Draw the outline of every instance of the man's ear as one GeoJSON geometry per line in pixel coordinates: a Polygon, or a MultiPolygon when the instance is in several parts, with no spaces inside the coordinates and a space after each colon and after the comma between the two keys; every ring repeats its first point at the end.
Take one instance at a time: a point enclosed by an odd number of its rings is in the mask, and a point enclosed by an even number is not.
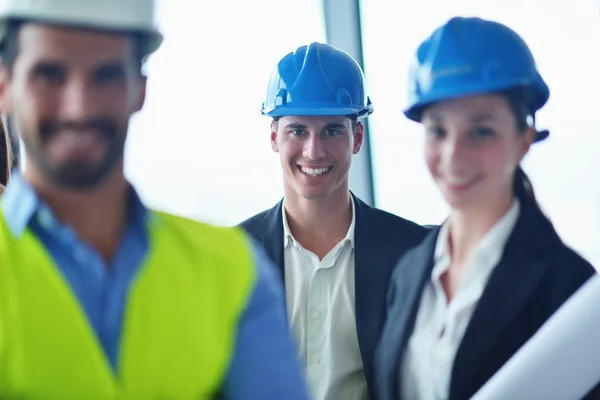
{"type": "Polygon", "coordinates": [[[278,125],[276,121],[272,121],[270,125],[271,133],[270,135],[271,143],[272,150],[275,152],[279,152],[277,141],[277,125],[278,125]]]}
{"type": "Polygon", "coordinates": [[[139,78],[140,80],[137,96],[136,106],[135,110],[136,112],[140,111],[143,107],[146,99],[147,87],[147,77],[143,75],[139,78]]]}
{"type": "Polygon", "coordinates": [[[362,122],[358,121],[357,120],[356,125],[356,126],[353,133],[353,137],[354,141],[353,146],[353,154],[357,154],[360,150],[362,146],[364,138],[364,126],[362,122]]]}

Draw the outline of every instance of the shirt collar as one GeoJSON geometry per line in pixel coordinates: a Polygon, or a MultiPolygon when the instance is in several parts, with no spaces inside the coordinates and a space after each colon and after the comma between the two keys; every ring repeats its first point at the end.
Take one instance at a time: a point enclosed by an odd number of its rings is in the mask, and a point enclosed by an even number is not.
{"type": "MultiPolygon", "coordinates": [[[[16,237],[21,236],[31,223],[33,218],[37,216],[40,221],[41,225],[49,229],[58,224],[58,222],[50,208],[39,197],[34,189],[24,180],[18,170],[11,174],[11,178],[2,197],[1,202],[2,212],[11,233],[16,237]]],[[[134,221],[139,221],[145,224],[148,214],[148,210],[144,205],[138,194],[134,188],[130,186],[131,189],[130,202],[132,212],[131,216],[134,221]]]]}
{"type": "MultiPolygon", "coordinates": [[[[493,259],[499,258],[498,255],[502,253],[505,245],[516,223],[520,210],[520,202],[514,197],[511,207],[495,225],[487,232],[477,245],[476,252],[478,256],[493,259]]],[[[442,224],[439,232],[434,253],[434,259],[435,265],[449,265],[449,263],[438,263],[443,258],[450,259],[449,246],[449,233],[448,220],[442,224]]],[[[444,271],[436,271],[435,267],[432,273],[432,277],[440,275],[444,271]]]]}
{"type": "MultiPolygon", "coordinates": [[[[286,248],[290,242],[290,241],[295,242],[294,238],[289,227],[285,210],[285,198],[282,202],[282,216],[284,236],[284,248],[286,248]]],[[[350,196],[352,213],[351,223],[345,237],[342,241],[349,241],[354,249],[355,225],[355,202],[352,195],[350,196]]]]}
{"type": "Polygon", "coordinates": [[[33,188],[26,183],[19,172],[15,170],[12,174],[1,201],[2,211],[7,224],[12,234],[18,237],[22,235],[39,208],[40,204],[40,200],[33,188]]]}
{"type": "Polygon", "coordinates": [[[434,262],[438,262],[441,258],[449,256],[448,229],[449,231],[448,224],[448,220],[446,220],[441,226],[439,231],[438,236],[436,243],[434,255],[434,262]]]}

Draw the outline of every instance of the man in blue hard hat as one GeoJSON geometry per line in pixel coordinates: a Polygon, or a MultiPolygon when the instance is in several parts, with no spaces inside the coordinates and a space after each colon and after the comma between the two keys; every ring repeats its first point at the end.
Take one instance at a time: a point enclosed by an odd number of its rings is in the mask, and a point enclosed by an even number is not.
{"type": "Polygon", "coordinates": [[[409,249],[419,243],[426,233],[425,228],[394,215],[370,207],[349,191],[348,176],[353,155],[360,151],[364,137],[364,127],[360,119],[372,113],[373,108],[366,92],[364,75],[356,61],[348,54],[330,45],[314,43],[301,47],[282,58],[271,75],[262,113],[271,118],[271,147],[280,157],[284,183],[284,199],[272,208],[243,222],[242,226],[260,242],[281,270],[285,279],[288,319],[297,342],[311,391],[317,400],[345,399],[350,400],[374,397],[372,365],[373,355],[383,321],[388,277],[397,260],[409,249]]]}

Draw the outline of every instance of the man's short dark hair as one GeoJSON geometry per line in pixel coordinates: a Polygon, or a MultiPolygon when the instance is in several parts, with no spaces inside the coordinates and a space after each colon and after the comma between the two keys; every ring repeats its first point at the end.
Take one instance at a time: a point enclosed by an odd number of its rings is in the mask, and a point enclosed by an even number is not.
{"type": "MultiPolygon", "coordinates": [[[[24,20],[13,19],[8,21],[4,38],[0,44],[0,56],[2,64],[5,66],[9,73],[11,74],[18,54],[19,48],[18,36],[21,29],[25,22],[24,20]]],[[[137,62],[136,68],[142,73],[142,67],[147,57],[146,51],[147,45],[149,39],[147,35],[136,31],[122,31],[116,33],[121,33],[134,36],[135,42],[135,59],[137,62]]]]}

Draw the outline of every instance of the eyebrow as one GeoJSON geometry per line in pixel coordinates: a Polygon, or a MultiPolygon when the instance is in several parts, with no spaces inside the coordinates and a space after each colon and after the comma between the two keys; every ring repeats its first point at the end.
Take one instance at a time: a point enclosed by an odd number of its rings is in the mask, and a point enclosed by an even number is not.
{"type": "MultiPolygon", "coordinates": [[[[323,130],[336,129],[347,129],[348,127],[347,125],[340,123],[335,123],[331,122],[333,123],[328,123],[324,125],[321,129],[323,130]]],[[[302,124],[298,123],[291,123],[287,125],[286,125],[284,129],[304,130],[308,128],[307,125],[302,124]]]]}
{"type": "Polygon", "coordinates": [[[297,130],[303,130],[307,128],[307,126],[302,124],[296,123],[290,123],[283,128],[286,130],[292,129],[297,130]]]}
{"type": "Polygon", "coordinates": [[[31,70],[33,71],[37,71],[46,69],[50,68],[55,69],[66,69],[65,63],[60,60],[50,59],[42,59],[44,60],[39,60],[35,62],[32,66],[31,70]]]}
{"type": "Polygon", "coordinates": [[[109,60],[111,61],[107,61],[99,63],[93,67],[96,69],[111,68],[125,68],[125,62],[121,60],[109,60]]]}
{"type": "MultiPolygon", "coordinates": [[[[67,70],[67,65],[63,60],[57,59],[53,59],[50,58],[46,59],[41,59],[34,63],[32,69],[33,71],[37,71],[50,68],[55,69],[60,69],[67,70]]],[[[102,62],[97,64],[92,67],[94,73],[101,72],[111,71],[112,72],[119,72],[125,69],[124,62],[119,60],[109,60],[111,61],[102,62]]]]}
{"type": "Polygon", "coordinates": [[[324,126],[323,130],[336,129],[347,129],[348,127],[347,125],[340,123],[329,123],[324,126]]]}

